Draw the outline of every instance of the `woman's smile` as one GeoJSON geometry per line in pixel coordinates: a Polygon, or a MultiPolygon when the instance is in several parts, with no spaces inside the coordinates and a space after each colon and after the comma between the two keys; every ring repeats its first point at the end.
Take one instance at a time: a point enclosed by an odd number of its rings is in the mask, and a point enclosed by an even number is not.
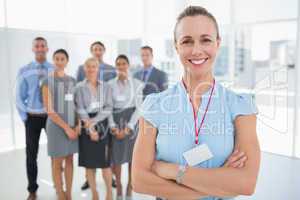
{"type": "Polygon", "coordinates": [[[207,62],[208,58],[209,57],[206,58],[192,59],[187,60],[193,65],[193,66],[198,68],[201,67],[207,62]]]}

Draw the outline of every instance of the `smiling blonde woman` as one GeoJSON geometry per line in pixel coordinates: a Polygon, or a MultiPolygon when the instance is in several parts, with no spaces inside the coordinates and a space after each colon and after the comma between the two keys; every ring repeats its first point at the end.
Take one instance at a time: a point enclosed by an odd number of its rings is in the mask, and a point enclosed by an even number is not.
{"type": "Polygon", "coordinates": [[[136,192],[148,194],[168,199],[203,199],[207,200],[230,199],[238,195],[251,195],[255,190],[260,160],[260,150],[256,130],[256,118],[257,110],[251,95],[237,94],[225,88],[215,80],[213,73],[213,67],[221,41],[218,27],[215,17],[204,8],[197,6],[189,6],[179,16],[174,31],[174,41],[177,53],[184,68],[184,73],[182,79],[172,87],[161,93],[149,95],[143,103],[142,116],[139,121],[139,132],[134,150],[132,179],[133,188],[136,192]]]}

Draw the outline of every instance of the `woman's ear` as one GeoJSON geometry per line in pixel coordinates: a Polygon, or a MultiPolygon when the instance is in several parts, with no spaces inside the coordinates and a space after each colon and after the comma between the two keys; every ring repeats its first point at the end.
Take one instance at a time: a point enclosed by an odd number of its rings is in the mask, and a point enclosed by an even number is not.
{"type": "Polygon", "coordinates": [[[174,41],[174,46],[177,53],[178,53],[178,48],[177,43],[178,42],[174,41]]]}
{"type": "Polygon", "coordinates": [[[221,44],[221,38],[219,38],[221,37],[217,38],[217,44],[218,50],[220,48],[221,44]]]}

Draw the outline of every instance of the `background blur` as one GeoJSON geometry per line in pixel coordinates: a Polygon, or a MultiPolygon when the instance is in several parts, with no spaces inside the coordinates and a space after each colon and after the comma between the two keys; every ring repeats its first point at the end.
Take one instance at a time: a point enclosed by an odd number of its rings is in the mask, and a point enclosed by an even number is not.
{"type": "MultiPolygon", "coordinates": [[[[300,70],[300,34],[299,23],[300,5],[298,0],[151,0],[41,0],[0,0],[0,89],[1,93],[0,104],[0,153],[25,148],[25,137],[24,126],[17,113],[15,106],[15,80],[18,69],[32,60],[31,43],[34,37],[43,36],[48,40],[49,52],[47,60],[51,61],[52,52],[58,48],[65,48],[70,54],[70,60],[67,71],[74,76],[78,66],[89,56],[89,45],[96,40],[100,40],[105,44],[107,49],[104,60],[112,65],[116,56],[121,53],[128,55],[133,67],[139,67],[140,62],[139,48],[143,45],[151,45],[154,50],[154,65],[168,73],[170,84],[174,83],[180,78],[182,70],[173,45],[173,29],[177,15],[188,5],[200,5],[205,7],[216,16],[221,31],[222,45],[215,66],[215,74],[218,80],[237,91],[256,94],[256,102],[260,113],[258,117],[258,133],[262,151],[290,157],[293,159],[300,158],[299,118],[300,70]]],[[[46,135],[42,134],[41,144],[46,142],[46,135]]]]}
{"type": "Polygon", "coordinates": [[[215,73],[219,80],[223,80],[229,87],[237,88],[244,92],[255,92],[256,100],[260,112],[258,129],[262,150],[289,156],[300,156],[300,149],[294,148],[300,144],[296,136],[296,106],[295,98],[296,92],[297,68],[296,61],[299,36],[298,28],[299,0],[293,0],[273,0],[194,0],[190,1],[180,0],[132,0],[128,1],[112,0],[108,1],[100,0],[28,0],[24,1],[14,0],[0,0],[0,78],[1,82],[0,117],[0,151],[24,147],[24,136],[23,125],[15,109],[15,80],[18,69],[32,60],[31,43],[35,36],[44,36],[48,41],[50,50],[47,58],[51,61],[52,52],[59,48],[66,48],[70,53],[69,74],[75,75],[78,66],[89,56],[89,45],[96,40],[103,41],[107,49],[105,56],[105,61],[112,64],[119,53],[124,53],[128,55],[133,67],[139,66],[140,62],[139,49],[141,45],[148,44],[154,48],[155,65],[168,73],[170,77],[170,85],[178,80],[181,74],[182,70],[173,46],[173,29],[176,17],[187,5],[200,5],[205,7],[215,15],[219,23],[222,37],[222,45],[215,66],[215,73]]]}

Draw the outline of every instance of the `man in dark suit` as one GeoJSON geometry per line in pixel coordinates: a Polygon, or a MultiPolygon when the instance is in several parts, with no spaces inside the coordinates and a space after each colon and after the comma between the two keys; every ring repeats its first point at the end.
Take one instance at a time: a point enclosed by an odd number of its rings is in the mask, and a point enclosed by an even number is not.
{"type": "MultiPolygon", "coordinates": [[[[104,63],[103,58],[103,56],[105,52],[105,47],[103,43],[99,41],[95,41],[97,42],[92,43],[90,47],[90,51],[93,57],[94,57],[98,60],[100,64],[99,65],[98,79],[104,81],[108,81],[116,77],[116,72],[115,67],[112,66],[106,63],[104,63]]],[[[77,72],[76,76],[77,82],[83,81],[85,79],[84,66],[82,65],[80,65],[77,72]]]]}
{"type": "Polygon", "coordinates": [[[143,91],[143,96],[144,98],[148,95],[152,93],[156,93],[164,91],[168,86],[168,78],[166,73],[160,70],[153,66],[152,61],[153,63],[153,49],[149,46],[144,46],[142,47],[141,48],[141,59],[143,64],[143,68],[134,74],[134,78],[136,78],[144,82],[145,83],[145,87],[143,91]]]}
{"type": "MultiPolygon", "coordinates": [[[[93,57],[97,59],[99,62],[98,79],[105,82],[110,80],[116,77],[116,68],[108,64],[104,63],[103,58],[103,56],[105,52],[105,47],[103,43],[99,41],[95,41],[97,42],[92,43],[90,47],[90,51],[93,57]]],[[[77,81],[78,82],[83,81],[85,78],[84,66],[82,65],[80,65],[77,71],[76,77],[77,81]]],[[[87,181],[85,181],[81,188],[83,190],[85,190],[89,188],[89,185],[87,181]]],[[[113,187],[115,187],[115,182],[113,179],[113,187]]]]}
{"type": "MultiPolygon", "coordinates": [[[[164,91],[168,86],[168,77],[166,73],[160,70],[153,66],[152,62],[153,60],[153,49],[149,46],[144,46],[142,47],[141,48],[141,57],[143,64],[143,69],[140,70],[135,73],[134,76],[136,78],[143,81],[145,85],[143,92],[143,99],[145,99],[147,95],[164,91]]],[[[161,200],[160,198],[156,198],[156,200],[161,200]]]]}

